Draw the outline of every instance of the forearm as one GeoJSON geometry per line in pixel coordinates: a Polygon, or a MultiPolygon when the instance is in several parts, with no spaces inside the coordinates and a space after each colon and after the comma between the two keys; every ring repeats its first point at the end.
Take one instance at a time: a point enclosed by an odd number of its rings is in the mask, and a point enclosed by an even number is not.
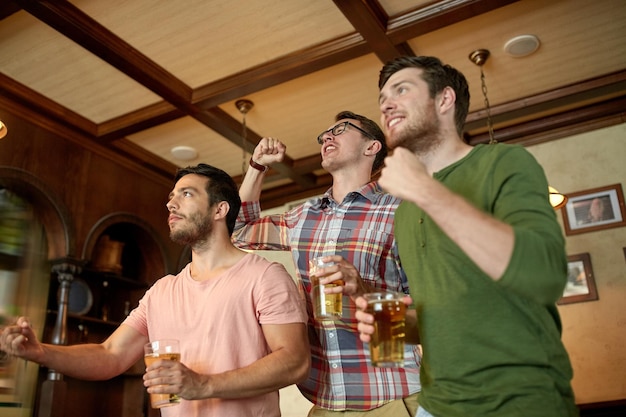
{"type": "Polygon", "coordinates": [[[246,172],[239,190],[239,194],[242,201],[258,201],[260,198],[262,190],[262,186],[263,180],[265,176],[265,172],[249,167],[246,172]]]}
{"type": "Polygon", "coordinates": [[[133,363],[138,359],[131,356],[124,358],[112,355],[101,344],[85,344],[69,346],[60,346],[48,344],[42,344],[42,355],[37,362],[44,366],[55,370],[63,374],[77,379],[86,380],[104,380],[109,379],[122,373],[133,363]]]}
{"type": "Polygon", "coordinates": [[[201,382],[197,387],[197,392],[192,395],[194,399],[205,398],[221,398],[230,399],[243,398],[261,395],[304,380],[308,375],[310,367],[310,355],[307,351],[305,356],[286,349],[280,349],[260,359],[246,367],[213,375],[205,375],[200,377],[201,382]]]}

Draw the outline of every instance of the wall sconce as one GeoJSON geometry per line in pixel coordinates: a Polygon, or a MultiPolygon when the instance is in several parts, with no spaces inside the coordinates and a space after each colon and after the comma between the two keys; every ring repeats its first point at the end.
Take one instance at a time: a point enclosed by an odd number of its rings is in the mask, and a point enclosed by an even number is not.
{"type": "Polygon", "coordinates": [[[549,198],[551,206],[556,210],[557,210],[566,205],[568,198],[566,195],[560,193],[554,188],[550,186],[548,186],[549,192],[549,198]]]}
{"type": "Polygon", "coordinates": [[[0,122],[0,139],[4,138],[7,135],[8,131],[8,130],[5,124],[1,121],[0,122]]]}

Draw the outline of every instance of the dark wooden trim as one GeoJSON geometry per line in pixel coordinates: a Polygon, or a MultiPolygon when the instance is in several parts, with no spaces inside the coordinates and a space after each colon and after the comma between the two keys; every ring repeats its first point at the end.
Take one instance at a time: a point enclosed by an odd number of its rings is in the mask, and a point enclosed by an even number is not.
{"type": "MultiPolygon", "coordinates": [[[[623,96],[626,92],[626,71],[619,71],[603,76],[583,81],[553,90],[490,107],[490,111],[494,124],[502,123],[508,120],[516,119],[543,112],[557,112],[559,107],[569,106],[573,103],[582,102],[588,103],[602,100],[608,97],[623,96]]],[[[475,129],[483,128],[486,124],[487,113],[485,108],[469,113],[466,119],[465,129],[468,133],[475,129]]]]}
{"type": "Polygon", "coordinates": [[[387,14],[377,1],[372,1],[364,2],[359,0],[334,0],[334,3],[356,30],[366,41],[381,62],[386,62],[401,55],[414,55],[407,44],[400,46],[394,45],[386,34],[386,29],[388,18],[387,14]]]}
{"type": "Polygon", "coordinates": [[[43,116],[54,120],[58,123],[83,132],[91,137],[95,137],[97,130],[97,125],[91,121],[62,106],[39,93],[8,77],[0,72],[0,100],[4,99],[9,100],[16,105],[24,106],[37,114],[40,119],[43,116]]]}
{"type": "Polygon", "coordinates": [[[338,38],[313,47],[297,51],[275,60],[249,69],[198,88],[194,91],[193,98],[194,103],[203,108],[210,108],[247,95],[341,63],[345,61],[363,56],[372,52],[360,34],[354,33],[344,37],[338,38]]]}
{"type": "MultiPolygon", "coordinates": [[[[493,133],[498,142],[518,143],[525,145],[535,144],[541,142],[541,138],[550,138],[550,140],[568,136],[597,128],[596,123],[600,120],[605,120],[604,126],[623,123],[626,117],[626,96],[572,110],[537,119],[515,124],[502,128],[497,128],[493,133]],[[553,134],[558,131],[558,138],[553,134]],[[584,129],[585,125],[590,129],[584,129]]],[[[486,143],[490,140],[487,132],[474,135],[467,134],[464,138],[471,144],[486,143]]]]}
{"type": "Polygon", "coordinates": [[[517,2],[518,0],[451,0],[446,2],[435,2],[429,6],[420,8],[398,16],[390,17],[388,24],[387,34],[392,44],[398,44],[475,16],[492,11],[501,7],[517,2]]]}
{"type": "Polygon", "coordinates": [[[180,110],[172,107],[169,103],[162,101],[133,112],[128,113],[116,118],[102,123],[98,125],[98,140],[101,142],[110,142],[124,137],[180,118],[187,115],[180,110]]]}
{"type": "Polygon", "coordinates": [[[622,417],[626,415],[626,399],[600,402],[581,404],[577,405],[580,411],[580,417],[622,417]]]}
{"type": "Polygon", "coordinates": [[[5,0],[7,1],[0,2],[0,20],[2,20],[21,10],[21,7],[11,0],[5,0]]]}
{"type": "Polygon", "coordinates": [[[119,165],[143,174],[158,183],[164,183],[161,181],[167,181],[168,187],[171,186],[171,172],[164,173],[157,167],[151,166],[144,161],[137,159],[99,143],[92,137],[77,129],[52,118],[43,116],[38,111],[13,100],[0,94],[0,107],[9,111],[25,121],[48,131],[74,143],[78,146],[87,150],[114,161],[119,165]]]}

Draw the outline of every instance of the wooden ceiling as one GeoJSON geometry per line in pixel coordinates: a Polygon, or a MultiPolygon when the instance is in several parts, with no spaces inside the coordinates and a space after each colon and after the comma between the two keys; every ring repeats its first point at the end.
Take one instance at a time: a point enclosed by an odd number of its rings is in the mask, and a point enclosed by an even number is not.
{"type": "Polygon", "coordinates": [[[203,162],[220,167],[239,180],[249,154],[262,136],[278,137],[287,144],[287,159],[269,171],[262,202],[265,209],[324,192],[331,179],[321,168],[317,135],[331,125],[337,112],[348,109],[379,121],[377,78],[384,61],[406,54],[434,55],[462,71],[469,80],[472,99],[465,135],[471,144],[487,142],[485,106],[480,81],[480,69],[467,58],[472,51],[483,47],[492,53],[483,68],[497,141],[531,144],[625,121],[626,95],[626,3],[620,0],[438,0],[99,0],[5,0],[0,3],[0,104],[40,125],[92,149],[111,153],[121,160],[138,162],[141,166],[170,181],[177,167],[203,162]],[[522,58],[510,57],[502,48],[509,39],[524,34],[536,35],[542,43],[536,53],[522,58]],[[173,146],[192,146],[200,155],[191,161],[176,160],[170,152],[173,146]],[[255,105],[245,116],[234,106],[237,99],[250,99],[255,105]]]}

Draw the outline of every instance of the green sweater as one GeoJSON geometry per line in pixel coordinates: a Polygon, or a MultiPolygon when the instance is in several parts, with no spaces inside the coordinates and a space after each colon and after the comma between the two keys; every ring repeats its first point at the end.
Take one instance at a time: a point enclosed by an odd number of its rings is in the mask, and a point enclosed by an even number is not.
{"type": "Polygon", "coordinates": [[[555,303],[562,294],[566,281],[567,264],[563,235],[547,196],[548,184],[542,169],[536,161],[523,147],[511,145],[477,145],[465,158],[436,173],[434,177],[475,206],[513,227],[515,236],[514,252],[507,269],[499,281],[494,281],[475,265],[457,245],[451,241],[427,215],[413,203],[403,202],[395,214],[395,230],[402,264],[409,279],[410,291],[417,310],[419,330],[424,352],[421,371],[422,391],[419,404],[436,417],[541,416],[578,416],[571,387],[572,370],[567,353],[561,341],[561,323],[555,303]]]}

